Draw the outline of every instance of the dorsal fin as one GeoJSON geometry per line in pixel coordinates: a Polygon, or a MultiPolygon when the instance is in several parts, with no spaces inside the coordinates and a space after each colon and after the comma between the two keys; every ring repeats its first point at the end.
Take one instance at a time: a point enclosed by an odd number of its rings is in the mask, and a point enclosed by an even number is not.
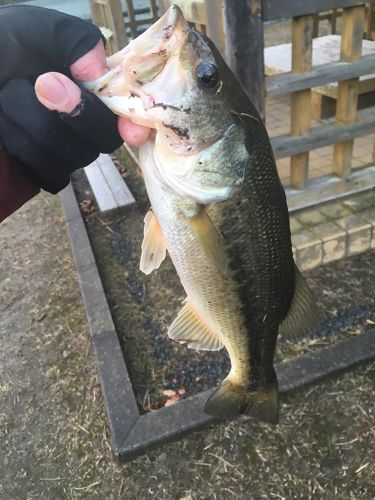
{"type": "Polygon", "coordinates": [[[142,250],[140,262],[140,270],[146,274],[150,274],[153,270],[158,268],[166,256],[166,246],[159,222],[151,209],[147,213],[144,220],[144,236],[142,244],[142,250]]]}
{"type": "Polygon", "coordinates": [[[287,315],[279,327],[279,334],[283,337],[289,340],[297,340],[309,333],[315,330],[320,320],[318,310],[312,292],[296,265],[295,268],[295,286],[294,295],[287,315]]]}
{"type": "Polygon", "coordinates": [[[194,307],[188,299],[186,303],[181,310],[176,318],[171,325],[168,331],[168,336],[173,339],[181,343],[186,343],[189,348],[200,350],[208,350],[212,351],[221,349],[223,345],[218,335],[207,326],[196,311],[194,307]]]}

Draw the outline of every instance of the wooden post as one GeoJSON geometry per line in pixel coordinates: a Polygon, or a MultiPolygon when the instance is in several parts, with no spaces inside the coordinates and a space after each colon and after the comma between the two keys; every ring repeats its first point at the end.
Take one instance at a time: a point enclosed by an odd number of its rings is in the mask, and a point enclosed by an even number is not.
{"type": "MultiPolygon", "coordinates": [[[[341,60],[347,62],[357,61],[361,58],[362,48],[362,41],[364,29],[364,5],[344,9],[343,13],[342,22],[341,55],[341,60]]],[[[358,94],[359,78],[339,82],[336,119],[339,124],[343,124],[355,122],[357,112],[358,94]]],[[[353,140],[340,143],[334,145],[333,172],[342,177],[346,177],[350,174],[351,170],[353,146],[353,140]]]]}
{"type": "Polygon", "coordinates": [[[265,94],[264,85],[263,35],[263,27],[261,6],[262,0],[220,0],[216,1],[205,0],[207,16],[207,32],[224,55],[229,65],[244,86],[260,114],[264,117],[264,98],[265,94]]]}
{"type": "Polygon", "coordinates": [[[315,14],[313,17],[313,38],[315,38],[319,36],[319,24],[320,20],[319,18],[319,14],[315,14]]]}
{"type": "Polygon", "coordinates": [[[158,6],[156,0],[149,0],[150,2],[150,10],[152,17],[152,23],[156,22],[158,18],[158,6]]]}
{"type": "MultiPolygon", "coordinates": [[[[314,16],[310,15],[292,19],[292,72],[301,73],[311,70],[312,64],[312,40],[313,34],[314,16]]],[[[308,133],[310,128],[311,112],[311,90],[308,89],[292,93],[291,110],[291,131],[292,135],[300,136],[308,133]]],[[[308,181],[309,152],[306,152],[291,156],[291,186],[297,189],[301,189],[305,187],[308,181]]]]}
{"type": "Polygon", "coordinates": [[[110,42],[110,48],[109,52],[113,53],[118,51],[124,47],[127,43],[127,38],[124,18],[122,12],[121,0],[90,0],[90,4],[93,21],[100,27],[104,27],[110,30],[113,38],[110,42]]]}
{"type": "Polygon", "coordinates": [[[132,38],[136,38],[137,36],[137,27],[136,20],[133,3],[133,0],[126,0],[127,9],[132,38]]]}
{"type": "Polygon", "coordinates": [[[375,5],[371,3],[366,3],[365,24],[364,33],[365,31],[365,38],[369,40],[375,40],[375,5]]]}
{"type": "Polygon", "coordinates": [[[331,22],[331,32],[332,34],[336,34],[337,28],[337,19],[339,16],[337,9],[333,9],[332,13],[331,22]]]}

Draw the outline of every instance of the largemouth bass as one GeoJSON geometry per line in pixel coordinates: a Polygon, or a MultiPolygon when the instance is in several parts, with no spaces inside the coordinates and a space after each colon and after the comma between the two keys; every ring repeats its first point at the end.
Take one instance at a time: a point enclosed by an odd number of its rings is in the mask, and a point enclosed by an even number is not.
{"type": "Polygon", "coordinates": [[[108,60],[110,72],[96,81],[85,84],[114,112],[155,130],[150,139],[140,150],[140,162],[152,209],[146,216],[140,268],[147,274],[158,268],[168,251],[187,294],[186,303],[169,329],[168,336],[195,349],[216,350],[225,346],[231,360],[231,371],[205,405],[206,413],[227,419],[243,413],[273,423],[278,423],[279,409],[277,381],[273,361],[278,334],[297,336],[314,325],[317,315],[312,295],[293,261],[287,204],[277,171],[268,135],[260,117],[248,96],[224,61],[212,41],[189,26],[178,7],[172,6],[165,15],[142,35],[108,60]]]}

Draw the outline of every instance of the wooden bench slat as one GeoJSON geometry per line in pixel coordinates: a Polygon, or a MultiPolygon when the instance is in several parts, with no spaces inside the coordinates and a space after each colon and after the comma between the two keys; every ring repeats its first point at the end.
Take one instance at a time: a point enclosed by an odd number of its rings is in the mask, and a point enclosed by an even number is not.
{"type": "Polygon", "coordinates": [[[103,212],[134,203],[135,199],[117,169],[109,155],[101,154],[98,159],[91,164],[84,168],[87,177],[92,189],[100,210],[103,212]]]}
{"type": "Polygon", "coordinates": [[[112,193],[114,198],[119,206],[124,206],[135,203],[135,200],[133,196],[125,182],[118,170],[113,163],[109,155],[101,154],[97,161],[109,187],[112,193]]]}
{"type": "Polygon", "coordinates": [[[95,161],[84,169],[85,172],[94,194],[99,207],[102,212],[118,207],[117,201],[115,199],[112,192],[107,184],[103,175],[100,168],[99,164],[95,161]]]}

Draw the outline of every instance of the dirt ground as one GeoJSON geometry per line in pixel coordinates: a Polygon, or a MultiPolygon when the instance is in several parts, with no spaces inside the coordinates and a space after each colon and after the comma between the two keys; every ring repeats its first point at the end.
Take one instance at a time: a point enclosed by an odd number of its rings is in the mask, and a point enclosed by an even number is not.
{"type": "MultiPolygon", "coordinates": [[[[118,165],[138,203],[103,215],[96,211],[93,203],[94,212],[85,218],[87,228],[115,324],[118,333],[140,411],[150,411],[164,405],[166,401],[163,391],[183,391],[187,397],[220,384],[230,369],[229,361],[225,351],[208,352],[192,350],[169,339],[167,335],[168,328],[177,315],[186,296],[173,265],[168,256],[158,269],[146,277],[139,269],[139,264],[143,234],[144,217],[150,207],[144,186],[136,172],[136,168],[125,156],[117,154],[121,160],[118,165]]],[[[275,361],[280,362],[305,352],[320,349],[341,338],[365,331],[375,325],[375,296],[373,292],[375,279],[375,266],[371,265],[375,257],[375,252],[369,252],[350,259],[332,263],[309,272],[305,276],[317,299],[322,319],[316,334],[292,343],[279,338],[275,361]]],[[[95,200],[84,173],[75,174],[74,183],[76,192],[81,200],[95,200]]]]}
{"type": "Polygon", "coordinates": [[[253,499],[270,498],[318,498],[367,499],[375,497],[375,442],[373,389],[375,381],[375,365],[363,366],[332,380],[306,388],[282,400],[282,422],[276,429],[244,418],[235,422],[213,426],[155,450],[123,466],[116,465],[112,460],[104,410],[77,282],[58,198],[42,195],[15,214],[0,227],[0,464],[0,498],[4,500],[41,498],[52,499],[86,499],[151,498],[164,499],[233,498],[253,499]]]}

